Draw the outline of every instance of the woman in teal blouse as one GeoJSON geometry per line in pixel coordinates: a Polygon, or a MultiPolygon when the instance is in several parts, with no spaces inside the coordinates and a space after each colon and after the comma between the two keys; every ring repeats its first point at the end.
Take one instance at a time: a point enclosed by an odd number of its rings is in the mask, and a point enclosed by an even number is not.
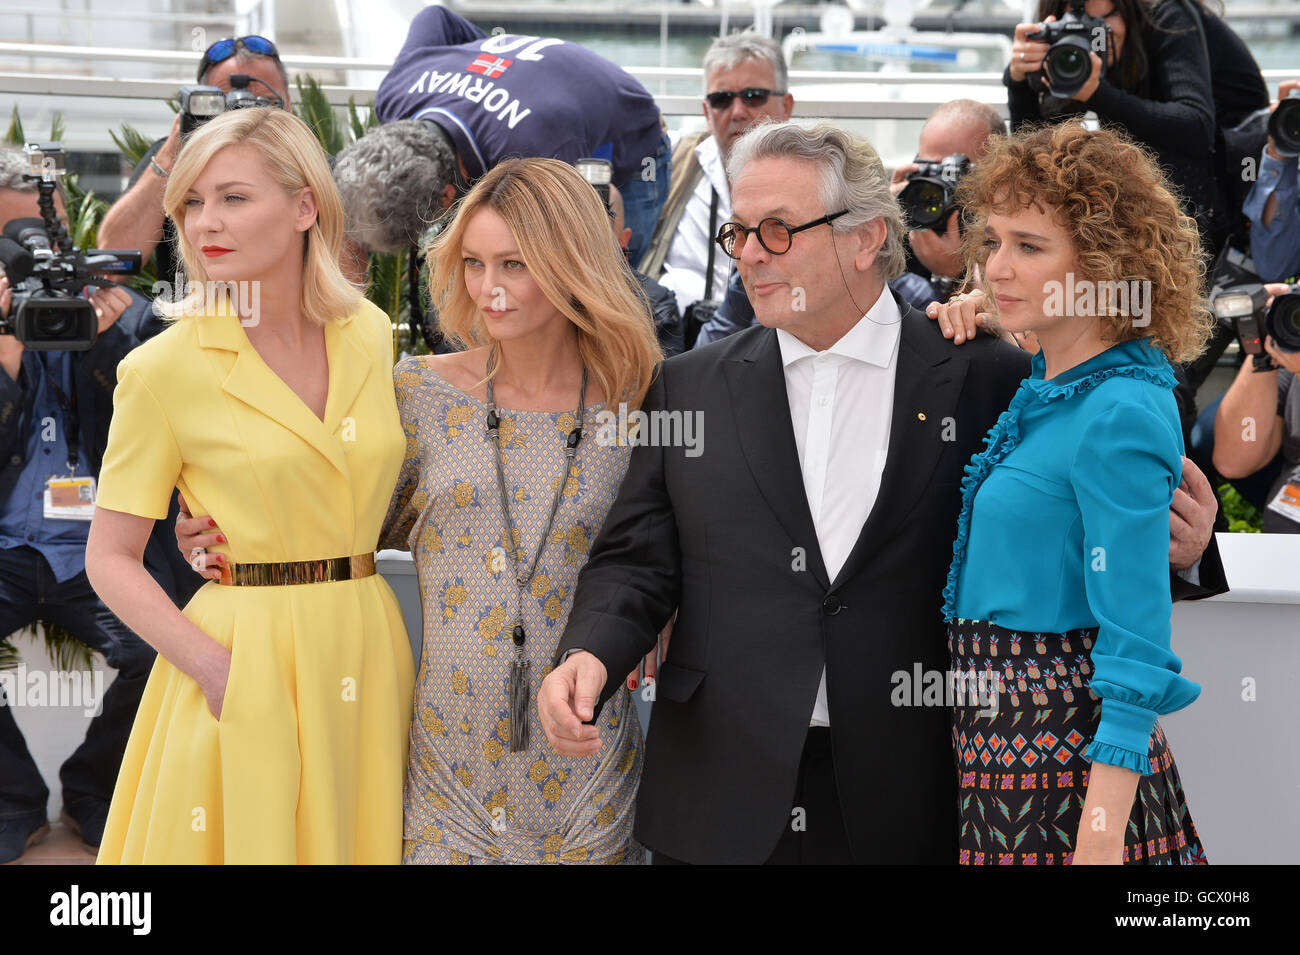
{"type": "Polygon", "coordinates": [[[1171,650],[1171,603],[1167,566],[1169,506],[1181,479],[1182,440],[1170,361],[1188,361],[1202,350],[1212,321],[1199,296],[1202,273],[1196,223],[1184,216],[1150,155],[1119,134],[1066,124],[1029,131],[994,144],[962,185],[968,262],[982,269],[987,305],[1004,332],[1036,335],[1040,346],[1032,370],[966,470],[957,540],[944,598],[957,695],[953,736],[961,788],[960,862],[969,864],[1202,863],[1204,858],[1158,718],[1190,704],[1200,693],[1171,650]]]}

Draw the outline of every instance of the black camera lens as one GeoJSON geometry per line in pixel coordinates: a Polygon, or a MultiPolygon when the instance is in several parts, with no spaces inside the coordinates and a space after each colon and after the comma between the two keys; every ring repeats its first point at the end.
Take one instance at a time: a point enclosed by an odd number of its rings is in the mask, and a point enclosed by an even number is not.
{"type": "Polygon", "coordinates": [[[42,339],[51,340],[61,339],[67,336],[73,328],[72,313],[61,309],[42,309],[36,315],[32,324],[34,329],[42,339]]]}
{"type": "Polygon", "coordinates": [[[1295,98],[1293,94],[1287,98],[1282,100],[1269,118],[1268,131],[1279,153],[1290,156],[1300,155],[1300,98],[1295,98]]]}
{"type": "Polygon", "coordinates": [[[932,181],[922,180],[912,180],[899,196],[900,204],[911,223],[918,229],[926,229],[932,227],[941,221],[949,210],[949,193],[942,185],[932,181]]]}
{"type": "Polygon", "coordinates": [[[1052,91],[1056,96],[1068,98],[1078,92],[1082,88],[1091,72],[1090,49],[1086,41],[1081,38],[1071,36],[1058,41],[1049,51],[1045,59],[1045,64],[1051,79],[1052,91]]]}
{"type": "Polygon", "coordinates": [[[1282,351],[1293,353],[1300,352],[1300,293],[1294,292],[1276,297],[1269,310],[1266,323],[1267,333],[1271,334],[1277,347],[1282,351]]]}

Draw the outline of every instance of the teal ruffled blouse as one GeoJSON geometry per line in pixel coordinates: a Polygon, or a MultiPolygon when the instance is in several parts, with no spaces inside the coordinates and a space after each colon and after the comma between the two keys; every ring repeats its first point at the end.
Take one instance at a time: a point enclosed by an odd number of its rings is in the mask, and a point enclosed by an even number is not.
{"type": "Polygon", "coordinates": [[[1171,599],[1168,576],[1169,508],[1181,478],[1182,433],[1173,388],[1177,382],[1167,358],[1144,340],[1122,342],[1051,380],[1045,380],[1042,354],[1033,357],[1032,371],[985,439],[986,448],[965,469],[962,507],[944,599],[944,619],[976,619],[1023,631],[1058,632],[1091,627],[1100,628],[1092,652],[1092,689],[1102,702],[1098,728],[1085,756],[1149,776],[1148,741],[1158,715],[1177,711],[1198,698],[1200,686],[1180,676],[1181,662],[1171,651],[1171,599]]]}

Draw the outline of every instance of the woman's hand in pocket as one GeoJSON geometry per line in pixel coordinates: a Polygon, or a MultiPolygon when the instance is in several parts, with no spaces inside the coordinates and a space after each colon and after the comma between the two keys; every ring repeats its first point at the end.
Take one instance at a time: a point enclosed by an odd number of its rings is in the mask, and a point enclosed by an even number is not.
{"type": "Polygon", "coordinates": [[[226,694],[232,658],[229,650],[214,640],[211,649],[205,657],[195,678],[203,693],[209,709],[215,719],[220,721],[226,694]]]}

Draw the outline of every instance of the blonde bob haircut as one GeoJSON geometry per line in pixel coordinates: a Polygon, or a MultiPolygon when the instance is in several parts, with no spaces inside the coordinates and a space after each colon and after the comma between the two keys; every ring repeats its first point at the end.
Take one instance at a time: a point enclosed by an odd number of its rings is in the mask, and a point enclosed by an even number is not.
{"type": "Polygon", "coordinates": [[[434,241],[427,252],[431,293],[443,332],[460,348],[495,343],[487,333],[479,308],[466,289],[462,251],[463,236],[468,223],[481,209],[492,209],[509,225],[529,274],[550,303],[576,327],[581,359],[602,389],[607,407],[640,405],[663,356],[655,335],[649,303],[622,255],[613,235],[610,220],[596,191],[573,167],[554,159],[529,158],[503,161],[484,176],[460,202],[451,223],[434,241]]]}
{"type": "Polygon", "coordinates": [[[300,305],[303,316],[320,326],[353,313],[361,303],[362,293],[345,278],[338,264],[344,229],[343,208],[323,150],[308,125],[285,109],[258,107],[226,111],[190,135],[172,169],[163,198],[164,211],[176,223],[177,246],[189,280],[188,293],[175,303],[160,303],[160,309],[171,322],[187,315],[205,315],[231,303],[210,299],[229,296],[222,283],[213,283],[205,268],[203,257],[185,236],[186,196],[211,159],[223,148],[236,145],[251,146],[261,156],[272,179],[291,193],[308,186],[316,196],[317,220],[304,235],[302,287],[300,305]]]}

